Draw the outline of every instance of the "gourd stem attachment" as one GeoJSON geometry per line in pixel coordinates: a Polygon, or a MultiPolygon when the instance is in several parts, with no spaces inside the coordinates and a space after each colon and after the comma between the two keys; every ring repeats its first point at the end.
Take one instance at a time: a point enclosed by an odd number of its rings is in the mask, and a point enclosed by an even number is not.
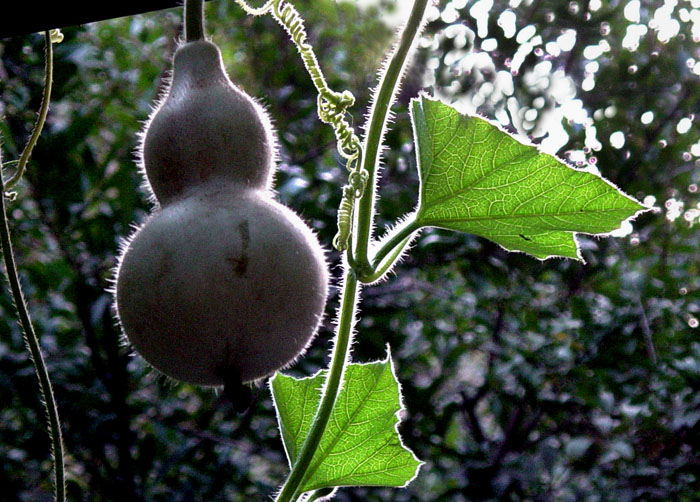
{"type": "Polygon", "coordinates": [[[187,42],[190,42],[204,39],[204,0],[185,0],[184,23],[185,38],[187,42]]]}
{"type": "MultiPolygon", "coordinates": [[[[6,273],[26,343],[35,367],[45,408],[49,419],[49,433],[52,443],[52,451],[54,466],[55,502],[65,502],[65,482],[64,451],[60,421],[57,407],[48,371],[45,364],[38,339],[34,330],[19,279],[11,241],[4,194],[0,194],[0,210],[2,214],[2,222],[0,222],[0,238],[6,273]]],[[[4,183],[1,169],[0,168],[0,184],[4,183]]]]}
{"type": "Polygon", "coordinates": [[[374,219],[374,209],[376,196],[377,168],[382,141],[389,117],[389,110],[396,96],[399,86],[399,82],[407,64],[407,59],[411,49],[414,45],[424,25],[426,9],[431,0],[415,0],[407,22],[403,30],[398,44],[392,55],[379,84],[370,114],[369,125],[363,148],[362,170],[368,173],[368,183],[365,195],[359,201],[358,213],[356,258],[361,268],[369,268],[368,248],[372,240],[372,223],[374,219]]]}
{"type": "Polygon", "coordinates": [[[45,66],[44,85],[42,99],[36,122],[29,139],[17,162],[17,167],[15,173],[7,182],[2,184],[3,192],[11,188],[20,180],[24,173],[27,164],[33,150],[43,129],[48,112],[52,88],[53,70],[53,42],[54,38],[60,41],[62,38],[57,30],[52,29],[60,35],[52,34],[50,30],[45,32],[45,66]]]}

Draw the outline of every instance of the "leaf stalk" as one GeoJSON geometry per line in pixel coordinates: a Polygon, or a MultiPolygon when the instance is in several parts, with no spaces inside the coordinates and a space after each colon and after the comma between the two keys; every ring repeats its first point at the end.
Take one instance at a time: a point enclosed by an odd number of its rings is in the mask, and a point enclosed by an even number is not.
{"type": "Polygon", "coordinates": [[[372,283],[377,281],[390,270],[406,246],[411,240],[416,232],[421,228],[414,215],[410,220],[408,220],[392,232],[379,248],[372,259],[372,272],[359,277],[360,282],[365,283],[372,283]]]}

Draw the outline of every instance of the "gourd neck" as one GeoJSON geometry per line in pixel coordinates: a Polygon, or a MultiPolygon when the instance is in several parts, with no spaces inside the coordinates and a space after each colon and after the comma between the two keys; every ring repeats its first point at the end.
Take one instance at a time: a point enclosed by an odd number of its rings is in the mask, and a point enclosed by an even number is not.
{"type": "Polygon", "coordinates": [[[183,201],[191,199],[198,199],[205,204],[208,201],[219,201],[223,199],[234,200],[240,200],[252,197],[259,198],[273,198],[273,191],[266,187],[262,187],[240,183],[233,183],[229,180],[221,177],[214,178],[202,183],[191,186],[176,194],[165,198],[159,198],[158,201],[161,207],[177,204],[183,201]]]}
{"type": "Polygon", "coordinates": [[[174,57],[172,86],[171,91],[182,92],[194,87],[205,87],[217,85],[228,86],[233,85],[226,73],[220,51],[216,45],[208,41],[200,40],[201,41],[188,42],[178,48],[174,57]]]}

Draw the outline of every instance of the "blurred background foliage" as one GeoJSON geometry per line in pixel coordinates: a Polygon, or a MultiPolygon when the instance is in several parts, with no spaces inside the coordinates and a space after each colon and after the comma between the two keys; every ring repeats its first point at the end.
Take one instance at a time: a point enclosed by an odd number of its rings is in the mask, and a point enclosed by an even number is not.
{"type": "MultiPolygon", "coordinates": [[[[451,0],[431,7],[430,22],[402,91],[384,158],[379,229],[415,207],[417,178],[406,104],[422,87],[464,110],[488,115],[575,164],[593,166],[632,195],[658,208],[619,232],[619,239],[579,237],[586,263],[556,260],[541,262],[505,251],[477,237],[434,230],[425,232],[390,279],[365,291],[353,357],[360,362],[382,358],[390,344],[407,406],[400,430],[407,444],[425,463],[417,479],[405,490],[351,488],[340,490],[337,501],[449,501],[488,500],[579,501],[700,500],[700,232],[700,130],[696,114],[700,112],[700,0],[579,0],[451,0]]],[[[70,500],[92,501],[265,500],[284,478],[287,467],[268,390],[262,385],[252,410],[240,416],[215,391],[164,382],[124,345],[111,311],[110,280],[121,240],[149,211],[134,160],[138,132],[162,86],[181,26],[178,9],[64,29],[65,41],[57,46],[54,96],[47,126],[9,210],[22,278],[52,376],[65,431],[70,500]]],[[[280,140],[280,166],[276,186],[280,199],[300,212],[330,249],[344,172],[334,149],[333,133],[316,120],[314,91],[292,45],[271,18],[245,18],[231,0],[213,0],[207,5],[209,33],[222,49],[230,77],[268,106],[280,140]]],[[[34,371],[15,320],[11,299],[4,287],[0,299],[0,482],[3,500],[51,501],[49,444],[34,371]]],[[[332,88],[350,90],[357,96],[354,123],[361,127],[379,66],[410,1],[297,1],[332,88]]],[[[0,108],[4,161],[19,157],[40,102],[43,67],[43,37],[32,35],[0,42],[0,108]]],[[[338,294],[334,290],[325,324],[307,356],[288,372],[307,376],[325,366],[338,294]]],[[[335,277],[340,275],[337,252],[328,252],[335,277]]]]}

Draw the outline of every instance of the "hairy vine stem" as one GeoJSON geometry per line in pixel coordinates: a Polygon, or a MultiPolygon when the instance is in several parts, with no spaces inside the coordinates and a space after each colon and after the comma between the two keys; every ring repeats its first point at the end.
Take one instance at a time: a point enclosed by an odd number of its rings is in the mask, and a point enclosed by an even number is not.
{"type": "Polygon", "coordinates": [[[368,254],[369,247],[373,240],[372,231],[374,218],[377,178],[377,169],[382,142],[387,125],[390,108],[395,99],[398,90],[401,77],[408,62],[408,56],[418,37],[425,23],[425,14],[427,7],[431,0],[414,0],[412,9],[395,50],[390,57],[389,62],[379,84],[370,114],[369,125],[364,144],[364,156],[362,162],[362,170],[368,173],[368,186],[365,196],[360,199],[359,203],[357,225],[357,247],[355,254],[361,276],[371,276],[376,272],[370,262],[368,254]]]}
{"type": "MultiPolygon", "coordinates": [[[[335,340],[329,371],[324,387],[320,404],[308,434],[290,474],[277,497],[275,502],[294,502],[303,494],[300,488],[305,480],[312,476],[317,467],[312,461],[326,427],[340,390],[345,370],[350,358],[350,350],[357,307],[360,299],[360,285],[355,268],[345,264],[344,281],[335,340]]],[[[393,101],[408,55],[422,28],[429,0],[415,0],[410,16],[402,32],[397,49],[392,55],[371,112],[363,165],[359,172],[367,173],[362,186],[371,179],[371,190],[367,193],[357,195],[360,200],[358,222],[366,227],[357,234],[357,246],[363,253],[364,261],[369,268],[367,253],[372,236],[370,230],[374,214],[376,175],[376,164],[390,107],[393,101]]],[[[407,243],[414,229],[408,224],[407,234],[401,233],[387,244],[400,248],[407,243]]],[[[383,257],[391,253],[392,248],[386,247],[375,266],[381,270],[383,257]]],[[[395,260],[399,253],[395,253],[390,261],[395,260]]]]}
{"type": "Polygon", "coordinates": [[[312,475],[316,467],[310,466],[326,427],[339,392],[349,357],[356,310],[358,303],[360,286],[352,271],[346,270],[339,313],[334,347],[328,375],[324,387],[320,404],[311,426],[309,433],[299,453],[291,472],[277,497],[275,502],[290,502],[297,499],[301,494],[299,489],[305,479],[312,475]]]}
{"type": "MultiPolygon", "coordinates": [[[[64,451],[60,421],[57,407],[50,379],[37,337],[33,327],[19,278],[12,247],[4,191],[0,196],[0,211],[2,215],[2,222],[0,226],[0,237],[6,273],[26,343],[31,355],[39,382],[45,408],[48,416],[54,466],[54,485],[56,502],[65,502],[65,480],[64,451]]],[[[48,30],[45,34],[46,40],[46,60],[47,75],[41,112],[30,141],[24,151],[15,177],[8,181],[8,185],[4,184],[2,169],[0,167],[0,185],[6,187],[19,175],[20,176],[42,129],[48,107],[53,64],[52,36],[48,30]]]]}

